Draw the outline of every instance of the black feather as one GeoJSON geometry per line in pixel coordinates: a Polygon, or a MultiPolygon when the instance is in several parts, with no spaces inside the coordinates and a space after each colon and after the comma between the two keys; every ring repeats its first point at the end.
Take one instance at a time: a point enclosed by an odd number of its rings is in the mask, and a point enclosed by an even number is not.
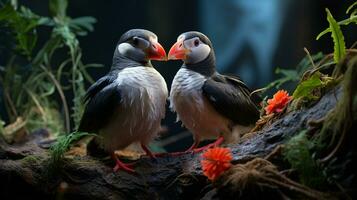
{"type": "Polygon", "coordinates": [[[121,99],[121,92],[119,86],[114,81],[117,77],[117,73],[110,73],[100,79],[88,89],[85,98],[86,106],[78,130],[79,131],[94,133],[98,133],[99,129],[103,128],[110,120],[113,116],[118,110],[120,105],[121,99]]]}
{"type": "Polygon", "coordinates": [[[203,93],[217,111],[224,116],[230,119],[237,124],[246,125],[254,124],[259,118],[259,111],[257,103],[254,102],[250,96],[250,91],[248,87],[237,77],[233,76],[221,75],[217,73],[207,79],[204,84],[202,88],[203,93]]]}

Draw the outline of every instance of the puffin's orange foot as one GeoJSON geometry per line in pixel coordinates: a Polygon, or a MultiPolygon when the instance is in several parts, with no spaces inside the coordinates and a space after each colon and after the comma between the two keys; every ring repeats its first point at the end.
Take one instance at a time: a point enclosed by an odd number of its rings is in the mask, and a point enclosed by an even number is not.
{"type": "Polygon", "coordinates": [[[132,164],[125,164],[118,160],[117,162],[116,160],[116,164],[114,168],[113,167],[113,172],[117,172],[119,169],[123,169],[123,170],[131,173],[135,173],[135,170],[131,168],[132,164]]]}
{"type": "Polygon", "coordinates": [[[198,153],[206,150],[212,147],[216,147],[223,143],[224,139],[222,136],[220,137],[214,142],[202,147],[194,149],[193,150],[194,153],[198,153]]]}
{"type": "Polygon", "coordinates": [[[120,161],[114,153],[113,152],[112,156],[116,163],[115,167],[113,168],[113,172],[117,172],[119,169],[123,169],[123,170],[128,172],[135,173],[135,170],[131,168],[133,167],[131,167],[133,164],[134,163],[126,164],[120,161]]]}
{"type": "Polygon", "coordinates": [[[199,145],[199,139],[195,139],[193,145],[192,143],[191,147],[184,151],[169,153],[170,156],[179,156],[190,153],[194,153],[194,149],[199,145]]]}
{"type": "Polygon", "coordinates": [[[157,156],[155,155],[159,155],[157,154],[153,154],[149,148],[145,145],[142,143],[141,142],[141,146],[144,151],[145,151],[146,155],[150,157],[150,158],[154,158],[157,156]]]}

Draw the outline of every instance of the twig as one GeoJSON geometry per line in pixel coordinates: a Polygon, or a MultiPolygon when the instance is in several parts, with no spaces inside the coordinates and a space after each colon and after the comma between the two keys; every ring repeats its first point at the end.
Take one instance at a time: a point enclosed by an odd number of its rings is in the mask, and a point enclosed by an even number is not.
{"type": "Polygon", "coordinates": [[[346,199],[351,200],[353,199],[348,195],[348,193],[346,191],[339,183],[335,182],[335,185],[341,190],[343,195],[345,195],[346,199]]]}
{"type": "Polygon", "coordinates": [[[356,53],[357,53],[357,49],[346,49],[347,52],[356,53]]]}
{"type": "Polygon", "coordinates": [[[357,42],[356,40],[350,48],[351,49],[352,49],[357,46],[357,42]]]}
{"type": "Polygon", "coordinates": [[[312,58],[310,53],[306,47],[304,47],[304,51],[305,51],[314,69],[315,67],[316,69],[316,66],[312,58]]]}
{"type": "Polygon", "coordinates": [[[280,172],[272,170],[269,170],[271,173],[280,178],[284,181],[288,183],[290,185],[300,189],[303,191],[304,191],[303,193],[308,195],[309,194],[313,195],[311,196],[309,197],[313,197],[317,199],[321,199],[324,195],[325,194],[318,191],[316,191],[297,182],[296,182],[281,174],[280,172]],[[306,190],[307,193],[305,193],[306,190]]]}
{"type": "Polygon", "coordinates": [[[338,142],[334,149],[332,150],[330,154],[329,154],[325,157],[321,159],[319,159],[319,162],[323,163],[328,161],[329,160],[333,157],[334,157],[334,156],[340,148],[343,143],[346,133],[346,130],[344,129],[338,142]]]}
{"type": "Polygon", "coordinates": [[[302,79],[300,80],[303,80],[309,72],[309,75],[315,74],[314,73],[322,68],[321,65],[325,63],[325,62],[333,57],[333,54],[329,54],[327,55],[315,66],[314,67],[312,70],[309,70],[305,71],[303,75],[302,74],[302,79]]]}
{"type": "MultiPolygon", "coordinates": [[[[321,195],[317,192],[313,191],[311,191],[303,187],[298,187],[294,185],[284,183],[280,181],[271,178],[263,177],[259,177],[266,181],[272,183],[273,183],[280,186],[287,188],[287,189],[295,191],[305,195],[306,196],[315,199],[321,199],[321,195]]],[[[282,177],[281,174],[280,177],[282,177]]]]}
{"type": "Polygon", "coordinates": [[[279,153],[280,153],[284,146],[285,145],[277,145],[268,155],[264,157],[265,160],[269,160],[274,156],[279,153]]]}

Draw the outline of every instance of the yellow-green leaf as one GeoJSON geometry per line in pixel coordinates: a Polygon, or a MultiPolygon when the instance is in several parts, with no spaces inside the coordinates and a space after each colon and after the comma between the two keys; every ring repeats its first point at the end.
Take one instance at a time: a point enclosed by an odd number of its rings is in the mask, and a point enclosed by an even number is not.
{"type": "Polygon", "coordinates": [[[307,99],[311,99],[313,100],[317,98],[317,97],[312,94],[312,91],[316,88],[320,87],[324,84],[323,83],[320,79],[320,77],[319,73],[316,73],[308,79],[300,83],[295,90],[293,94],[293,98],[296,99],[302,97],[306,98],[307,99]]]}
{"type": "Polygon", "coordinates": [[[343,59],[346,53],[346,49],[344,39],[344,37],[340,28],[340,27],[328,9],[326,9],[327,15],[327,19],[329,23],[329,27],[331,31],[331,35],[333,39],[334,45],[334,61],[337,63],[343,59]]]}

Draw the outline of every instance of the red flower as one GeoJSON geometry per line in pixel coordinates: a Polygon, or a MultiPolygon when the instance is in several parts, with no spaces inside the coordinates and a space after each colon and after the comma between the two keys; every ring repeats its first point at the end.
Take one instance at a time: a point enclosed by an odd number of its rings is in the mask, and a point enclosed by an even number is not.
{"type": "Polygon", "coordinates": [[[265,108],[266,114],[277,113],[282,112],[282,111],[291,99],[293,97],[289,96],[289,95],[287,91],[283,90],[278,90],[274,95],[272,99],[268,99],[268,104],[265,108]]]}
{"type": "Polygon", "coordinates": [[[232,155],[229,149],[227,148],[215,147],[217,148],[213,148],[209,149],[204,153],[202,155],[203,160],[201,160],[201,164],[203,172],[204,175],[208,177],[208,179],[213,180],[214,180],[219,176],[225,171],[229,169],[231,166],[232,155]]]}

